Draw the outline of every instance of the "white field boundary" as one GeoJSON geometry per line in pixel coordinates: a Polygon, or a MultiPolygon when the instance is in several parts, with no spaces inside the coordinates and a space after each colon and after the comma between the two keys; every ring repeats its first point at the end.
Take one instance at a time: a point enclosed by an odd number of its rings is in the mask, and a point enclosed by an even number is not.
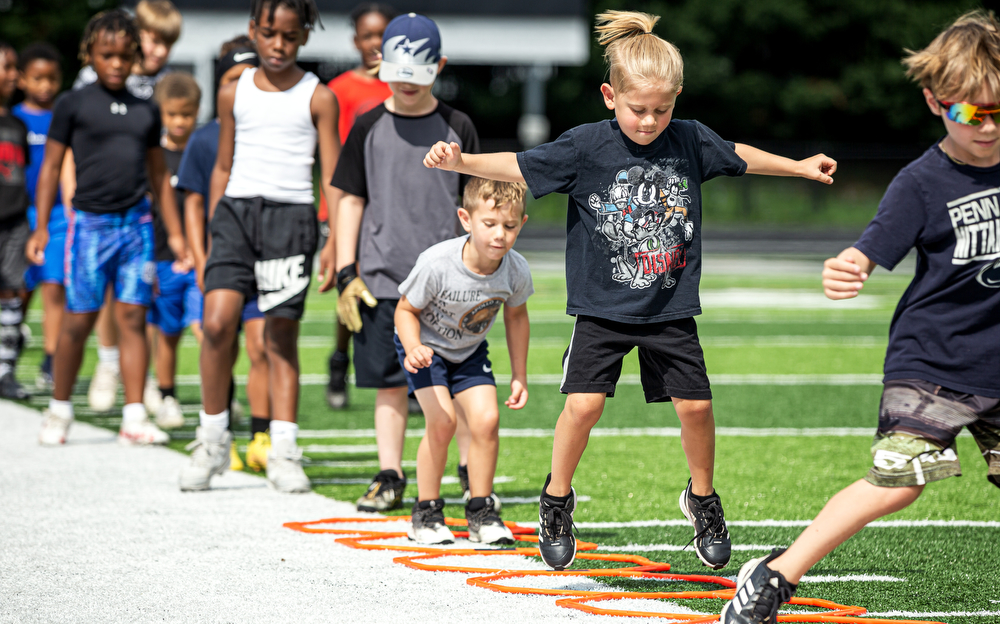
{"type": "MultiPolygon", "coordinates": [[[[860,437],[871,438],[874,433],[874,428],[751,428],[717,427],[716,437],[860,437]]],[[[591,430],[591,437],[680,437],[680,428],[595,428],[591,430]]],[[[375,429],[343,429],[309,430],[302,429],[298,432],[301,439],[366,439],[375,437],[375,429]]],[[[499,432],[500,438],[552,438],[554,429],[529,428],[500,428],[499,432]]],[[[423,438],[425,429],[406,429],[406,438],[423,438]]],[[[963,430],[959,437],[972,437],[967,431],[963,430]]]]}

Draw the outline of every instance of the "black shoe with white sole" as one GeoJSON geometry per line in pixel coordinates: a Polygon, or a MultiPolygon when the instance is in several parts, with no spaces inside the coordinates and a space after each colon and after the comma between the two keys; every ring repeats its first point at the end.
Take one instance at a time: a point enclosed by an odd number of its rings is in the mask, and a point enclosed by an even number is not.
{"type": "Polygon", "coordinates": [[[776,620],[779,607],[782,603],[788,602],[797,589],[797,585],[789,583],[781,573],[770,569],[767,564],[785,551],[776,549],[768,556],[752,560],[743,565],[737,577],[737,584],[733,599],[723,607],[720,617],[720,624],[773,624],[776,620]]]}
{"type": "Polygon", "coordinates": [[[562,570],[571,565],[575,559],[576,549],[576,540],[574,534],[573,514],[576,506],[576,493],[572,487],[568,500],[564,502],[555,500],[545,492],[551,478],[551,473],[546,479],[540,499],[539,518],[538,544],[541,557],[544,563],[555,570],[562,570]]]}
{"type": "Polygon", "coordinates": [[[680,508],[687,520],[693,524],[696,536],[692,539],[698,558],[707,566],[717,570],[727,566],[731,557],[731,542],[725,519],[720,497],[714,492],[702,502],[691,495],[691,482],[689,478],[687,486],[680,496],[679,503],[680,508]]]}

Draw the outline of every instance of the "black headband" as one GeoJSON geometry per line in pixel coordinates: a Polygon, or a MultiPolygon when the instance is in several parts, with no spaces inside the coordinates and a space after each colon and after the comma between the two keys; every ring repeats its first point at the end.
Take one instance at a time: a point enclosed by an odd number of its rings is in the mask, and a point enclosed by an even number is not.
{"type": "Polygon", "coordinates": [[[255,67],[259,66],[259,58],[256,51],[248,47],[238,47],[228,52],[217,61],[217,70],[216,75],[220,78],[233,67],[242,64],[247,64],[255,67]]]}

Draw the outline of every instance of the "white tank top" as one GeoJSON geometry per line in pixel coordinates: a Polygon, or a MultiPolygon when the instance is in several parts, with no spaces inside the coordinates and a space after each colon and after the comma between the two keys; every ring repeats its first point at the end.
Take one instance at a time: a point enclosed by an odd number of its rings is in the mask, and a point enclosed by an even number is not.
{"type": "Polygon", "coordinates": [[[298,83],[286,91],[272,92],[261,91],[254,83],[255,68],[245,70],[238,80],[233,111],[235,122],[235,148],[232,167],[225,195],[238,198],[259,197],[278,202],[301,204],[314,204],[313,169],[317,140],[317,131],[312,119],[310,103],[319,79],[312,72],[307,72],[298,83]]]}

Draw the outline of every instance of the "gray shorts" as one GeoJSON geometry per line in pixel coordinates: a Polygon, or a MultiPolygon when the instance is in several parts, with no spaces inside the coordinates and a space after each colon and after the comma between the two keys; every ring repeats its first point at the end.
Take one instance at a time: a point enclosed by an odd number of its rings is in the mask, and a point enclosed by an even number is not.
{"type": "Polygon", "coordinates": [[[27,241],[31,234],[31,229],[25,214],[2,222],[0,222],[0,290],[20,291],[25,288],[25,274],[29,266],[25,251],[27,241]]]}
{"type": "Polygon", "coordinates": [[[967,427],[975,439],[988,466],[988,479],[1000,488],[1000,399],[973,395],[951,390],[923,380],[907,379],[886,381],[881,400],[878,429],[871,447],[874,465],[864,479],[874,485],[885,487],[902,487],[919,485],[961,475],[961,466],[956,452],[955,439],[963,427],[967,427]]]}

